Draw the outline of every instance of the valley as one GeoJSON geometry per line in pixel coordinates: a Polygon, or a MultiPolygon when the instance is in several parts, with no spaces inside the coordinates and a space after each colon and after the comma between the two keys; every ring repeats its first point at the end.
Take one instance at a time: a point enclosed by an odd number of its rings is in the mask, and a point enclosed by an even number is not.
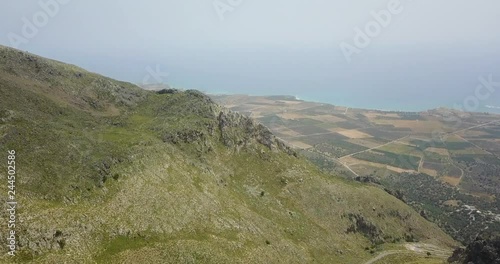
{"type": "Polygon", "coordinates": [[[219,103],[233,110],[257,119],[269,128],[280,138],[296,148],[303,155],[327,172],[336,175],[343,175],[348,178],[381,184],[391,192],[399,191],[405,196],[405,200],[419,212],[438,224],[457,239],[463,242],[469,241],[482,231],[487,229],[500,231],[500,223],[496,217],[500,212],[500,203],[496,198],[500,193],[500,143],[500,115],[485,113],[469,113],[443,108],[420,112],[405,112],[356,109],[320,103],[302,101],[289,96],[272,96],[220,95],[212,97],[219,103]],[[471,213],[468,206],[474,206],[479,208],[471,213]]]}

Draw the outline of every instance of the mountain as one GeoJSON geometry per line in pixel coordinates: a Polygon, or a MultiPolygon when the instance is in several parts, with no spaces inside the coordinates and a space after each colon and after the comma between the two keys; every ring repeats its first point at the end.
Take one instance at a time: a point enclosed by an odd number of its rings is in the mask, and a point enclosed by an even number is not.
{"type": "Polygon", "coordinates": [[[171,88],[170,86],[166,84],[159,83],[157,84],[144,84],[140,85],[141,88],[145,90],[156,91],[164,90],[168,89],[172,89],[171,88]]]}
{"type": "MultiPolygon", "coordinates": [[[[3,160],[0,164],[1,179],[7,179],[8,160],[15,160],[15,196],[9,198],[7,181],[0,185],[1,203],[16,200],[15,227],[1,224],[0,235],[5,238],[15,231],[16,256],[2,254],[0,262],[65,263],[360,263],[385,257],[394,259],[438,263],[449,256],[458,243],[407,205],[375,185],[359,183],[324,173],[273,135],[267,128],[252,119],[225,109],[200,92],[169,89],[154,92],[88,72],[80,68],[5,47],[0,47],[0,151],[3,160]]],[[[2,219],[12,219],[10,211],[2,210],[2,219]]]]}

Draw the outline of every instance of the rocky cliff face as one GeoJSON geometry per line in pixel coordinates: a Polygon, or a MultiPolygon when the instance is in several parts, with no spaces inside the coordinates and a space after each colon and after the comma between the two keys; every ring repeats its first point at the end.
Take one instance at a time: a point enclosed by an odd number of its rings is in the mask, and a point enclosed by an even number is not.
{"type": "Polygon", "coordinates": [[[449,263],[470,264],[500,264],[500,235],[493,235],[481,235],[479,236],[465,248],[459,248],[454,251],[453,256],[448,259],[449,263]]]}
{"type": "MultiPolygon", "coordinates": [[[[194,115],[205,118],[204,123],[191,126],[191,128],[184,127],[179,131],[170,131],[165,133],[163,138],[165,142],[180,143],[187,143],[202,142],[201,145],[208,149],[212,149],[207,142],[208,137],[214,137],[217,129],[217,136],[226,147],[239,150],[252,144],[261,144],[267,147],[271,151],[281,151],[297,157],[297,153],[282,141],[275,137],[269,129],[250,118],[241,114],[231,111],[218,105],[208,96],[196,90],[188,90],[184,92],[172,89],[169,90],[162,90],[156,93],[161,94],[184,95],[197,105],[192,105],[187,101],[179,99],[169,99],[164,103],[170,105],[181,102],[180,100],[187,104],[186,108],[176,113],[181,113],[185,116],[189,116],[194,115]]],[[[161,110],[166,112],[173,111],[169,107],[161,110]]]]}
{"type": "Polygon", "coordinates": [[[297,156],[297,153],[282,141],[278,139],[271,133],[269,129],[262,125],[257,123],[252,119],[243,115],[225,109],[220,111],[218,118],[219,127],[223,144],[229,147],[238,147],[245,146],[253,141],[262,144],[272,151],[282,151],[290,155],[297,156]]]}

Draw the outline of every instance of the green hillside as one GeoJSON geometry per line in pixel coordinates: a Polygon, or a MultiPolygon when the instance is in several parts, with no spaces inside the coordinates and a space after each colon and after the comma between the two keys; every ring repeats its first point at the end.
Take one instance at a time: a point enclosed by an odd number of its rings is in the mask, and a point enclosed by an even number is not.
{"type": "MultiPolygon", "coordinates": [[[[19,248],[15,257],[7,256],[7,247],[3,247],[0,262],[71,263],[363,263],[388,250],[396,250],[403,255],[391,254],[390,258],[422,261],[426,252],[410,251],[408,243],[430,245],[438,252],[450,252],[457,243],[433,224],[426,220],[404,203],[377,187],[353,182],[325,174],[273,136],[268,129],[248,118],[224,109],[200,92],[168,90],[157,92],[143,90],[134,85],[113,80],[76,67],[0,46],[0,175],[4,182],[0,186],[0,202],[5,203],[7,199],[7,150],[16,150],[16,198],[18,203],[16,229],[19,248]]],[[[1,237],[7,237],[8,226],[2,222],[0,231],[1,237]]],[[[444,254],[433,254],[433,261],[446,258],[444,254]]],[[[8,219],[8,211],[2,210],[2,219],[8,219]]]]}

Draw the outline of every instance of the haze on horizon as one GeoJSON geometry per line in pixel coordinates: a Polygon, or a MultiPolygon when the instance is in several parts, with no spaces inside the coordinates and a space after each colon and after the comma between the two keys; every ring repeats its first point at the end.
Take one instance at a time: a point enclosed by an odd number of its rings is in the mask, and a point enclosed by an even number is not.
{"type": "MultiPolygon", "coordinates": [[[[491,75],[494,82],[500,82],[500,2],[491,0],[467,1],[463,0],[423,1],[400,0],[397,13],[392,14],[389,22],[370,38],[370,43],[351,56],[349,63],[340,46],[343,42],[355,46],[356,28],[365,29],[367,24],[376,21],[372,13],[387,10],[392,0],[364,0],[355,2],[318,0],[238,1],[234,0],[160,1],[115,1],[41,0],[20,2],[9,1],[4,3],[0,15],[0,44],[15,47],[43,56],[74,64],[111,77],[136,83],[162,81],[181,88],[193,88],[213,93],[278,94],[296,95],[300,98],[356,107],[415,110],[463,104],[465,98],[473,96],[481,78],[486,79],[491,75]],[[41,11],[49,15],[46,23],[41,21],[34,36],[27,37],[22,34],[27,21],[36,24],[33,20],[41,11]],[[13,35],[24,37],[26,41],[15,43],[11,40],[13,35]],[[159,79],[151,75],[150,70],[159,70],[162,74],[159,79]],[[46,11],[44,5],[53,6],[46,11]]],[[[486,98],[479,100],[478,111],[488,110],[485,106],[500,106],[500,86],[486,98]]]]}

